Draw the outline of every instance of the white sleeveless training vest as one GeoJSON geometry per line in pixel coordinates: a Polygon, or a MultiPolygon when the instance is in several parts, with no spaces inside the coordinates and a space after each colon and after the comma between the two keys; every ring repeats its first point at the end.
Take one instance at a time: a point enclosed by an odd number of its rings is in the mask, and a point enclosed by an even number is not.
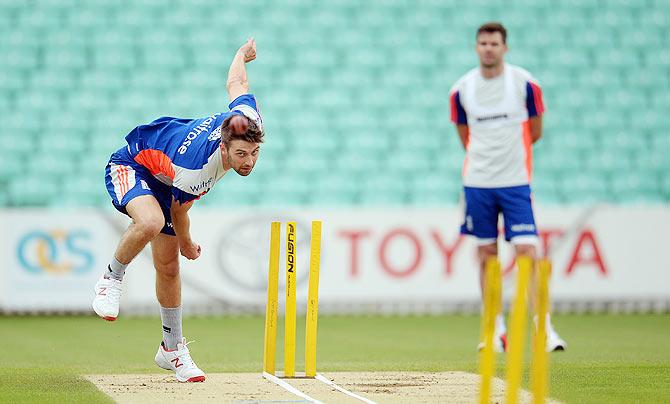
{"type": "Polygon", "coordinates": [[[479,68],[473,69],[459,80],[453,91],[458,91],[459,101],[466,114],[469,131],[469,138],[463,170],[463,186],[487,188],[493,188],[526,185],[530,183],[532,167],[532,144],[528,120],[529,116],[526,101],[526,86],[532,78],[526,71],[513,65],[505,64],[502,74],[496,78],[488,79],[483,78],[479,68]]]}

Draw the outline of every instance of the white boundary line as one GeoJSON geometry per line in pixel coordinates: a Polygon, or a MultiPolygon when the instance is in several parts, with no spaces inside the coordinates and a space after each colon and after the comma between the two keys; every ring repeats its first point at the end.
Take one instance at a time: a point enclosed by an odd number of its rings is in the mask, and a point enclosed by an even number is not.
{"type": "Polygon", "coordinates": [[[349,396],[357,399],[368,404],[376,404],[375,402],[345,389],[336,384],[332,381],[321,374],[316,374],[315,379],[320,381],[341,392],[349,396]]]}
{"type": "Polygon", "coordinates": [[[288,383],[277,377],[264,371],[263,370],[262,376],[266,379],[274,383],[288,391],[312,403],[317,404],[323,404],[322,402],[311,397],[294,387],[288,383]]]}

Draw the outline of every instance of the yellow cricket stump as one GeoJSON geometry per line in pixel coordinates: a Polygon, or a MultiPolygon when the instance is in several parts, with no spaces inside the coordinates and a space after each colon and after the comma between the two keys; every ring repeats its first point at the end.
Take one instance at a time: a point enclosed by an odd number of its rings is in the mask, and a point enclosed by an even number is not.
{"type": "Polygon", "coordinates": [[[320,265],[321,239],[321,221],[313,221],[312,224],[309,281],[306,320],[305,355],[305,377],[316,377],[316,358],[317,336],[318,304],[318,293],[320,265]]]}
{"type": "Polygon", "coordinates": [[[545,401],[548,389],[548,355],[546,351],[546,321],[549,308],[549,290],[548,286],[551,270],[551,262],[547,259],[542,259],[539,263],[538,271],[537,296],[535,303],[535,310],[537,317],[536,332],[534,333],[533,352],[533,358],[531,368],[531,387],[535,403],[544,403],[545,401]]]}
{"type": "Polygon", "coordinates": [[[517,261],[518,268],[516,294],[513,304],[511,315],[509,341],[508,345],[509,349],[506,364],[506,377],[507,385],[506,398],[505,402],[509,404],[518,402],[518,393],[520,388],[521,378],[521,372],[523,365],[523,355],[525,339],[527,316],[527,301],[528,287],[533,265],[532,259],[526,256],[518,256],[517,261]]]}
{"type": "Polygon", "coordinates": [[[278,222],[272,222],[271,226],[270,249],[266,313],[264,341],[263,370],[271,374],[275,373],[275,362],[278,308],[278,282],[279,266],[280,244],[280,236],[281,224],[278,222]]]}
{"type": "MultiPolygon", "coordinates": [[[[264,377],[275,377],[276,368],[275,364],[277,332],[279,263],[281,251],[281,222],[272,222],[271,228],[268,282],[268,291],[266,312],[263,359],[263,371],[264,377]]],[[[284,369],[282,377],[287,378],[296,378],[295,365],[296,337],[296,280],[297,261],[296,242],[296,222],[287,222],[286,227],[286,293],[285,298],[284,369]]],[[[318,295],[320,264],[322,225],[322,221],[313,221],[310,248],[310,262],[305,339],[305,377],[312,378],[318,378],[316,370],[317,325],[318,315],[318,295]]]]}
{"type": "Polygon", "coordinates": [[[485,271],[484,300],[484,310],[482,318],[481,330],[484,347],[480,354],[480,368],[481,380],[479,402],[483,404],[489,402],[491,390],[491,382],[495,372],[495,366],[496,358],[493,345],[495,330],[495,318],[500,311],[501,303],[501,280],[500,261],[495,258],[490,258],[486,263],[485,271]]]}
{"type": "Polygon", "coordinates": [[[285,354],[284,367],[284,373],[285,377],[295,377],[296,326],[296,231],[296,222],[288,222],[286,225],[286,293],[285,316],[284,353],[285,354]]]}

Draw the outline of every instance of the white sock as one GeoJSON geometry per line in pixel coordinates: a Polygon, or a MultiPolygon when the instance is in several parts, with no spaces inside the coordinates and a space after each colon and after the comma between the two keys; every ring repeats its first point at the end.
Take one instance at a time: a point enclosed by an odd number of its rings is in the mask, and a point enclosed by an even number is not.
{"type": "Polygon", "coordinates": [[[505,334],[506,332],[506,326],[504,316],[501,312],[496,316],[495,325],[495,332],[498,334],[505,334]]]}
{"type": "Polygon", "coordinates": [[[160,307],[163,333],[163,339],[165,346],[168,350],[177,350],[177,343],[182,343],[182,308],[180,306],[175,308],[168,308],[160,307]]]}
{"type": "Polygon", "coordinates": [[[551,317],[549,312],[547,312],[546,315],[546,332],[548,333],[552,331],[553,329],[553,327],[551,321],[551,317]]]}
{"type": "Polygon", "coordinates": [[[129,264],[123,264],[118,261],[114,256],[108,266],[107,276],[114,279],[122,281],[125,273],[126,268],[129,264]]]}
{"type": "MultiPolygon", "coordinates": [[[[548,334],[551,330],[553,330],[553,327],[551,323],[551,318],[550,313],[547,313],[546,316],[545,329],[548,334]]],[[[533,315],[533,323],[535,327],[536,330],[538,326],[538,317],[537,315],[533,315]]]]}

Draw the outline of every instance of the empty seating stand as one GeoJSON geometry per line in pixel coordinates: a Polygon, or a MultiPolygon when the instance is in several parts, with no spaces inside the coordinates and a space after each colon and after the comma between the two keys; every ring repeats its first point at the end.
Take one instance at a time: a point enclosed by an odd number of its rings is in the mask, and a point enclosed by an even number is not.
{"type": "Polygon", "coordinates": [[[531,70],[543,87],[547,109],[544,137],[535,148],[535,200],[545,204],[636,203],[669,203],[670,189],[670,3],[662,0],[610,0],[429,1],[346,0],[315,2],[306,0],[246,1],[243,6],[226,6],[218,0],[123,0],[107,2],[76,0],[46,0],[35,2],[0,0],[0,171],[0,206],[106,206],[109,202],[103,185],[104,167],[110,154],[123,145],[123,138],[134,126],[164,115],[197,117],[228,109],[225,87],[228,65],[235,50],[248,36],[256,37],[259,59],[248,66],[251,89],[257,96],[268,134],[255,174],[244,179],[228,176],[200,202],[207,206],[232,205],[274,206],[453,205],[458,203],[463,150],[449,119],[448,91],[456,79],[478,63],[473,47],[476,27],[485,21],[497,20],[508,26],[509,61],[531,70]]]}

